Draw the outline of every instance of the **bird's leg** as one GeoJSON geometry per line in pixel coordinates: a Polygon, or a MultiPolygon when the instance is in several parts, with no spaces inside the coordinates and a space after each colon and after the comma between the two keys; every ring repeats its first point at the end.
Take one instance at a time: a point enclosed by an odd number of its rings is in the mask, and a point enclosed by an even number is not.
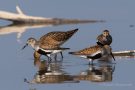
{"type": "Polygon", "coordinates": [[[50,63],[52,60],[50,56],[49,59],[50,63]]]}
{"type": "Polygon", "coordinates": [[[89,65],[91,65],[91,59],[89,59],[89,65]]]}
{"type": "Polygon", "coordinates": [[[115,58],[112,52],[111,51],[111,55],[114,61],[115,61],[115,58]]]}
{"type": "Polygon", "coordinates": [[[90,60],[88,65],[90,66],[91,64],[90,60]]]}
{"type": "Polygon", "coordinates": [[[113,73],[115,70],[115,66],[114,64],[112,71],[113,73]]]}
{"type": "Polygon", "coordinates": [[[89,65],[89,69],[91,72],[94,68],[93,65],[89,65]]]}
{"type": "Polygon", "coordinates": [[[91,65],[93,65],[93,60],[90,61],[92,62],[91,65]]]}
{"type": "Polygon", "coordinates": [[[49,64],[52,60],[50,55],[46,55],[48,59],[49,64]]]}
{"type": "Polygon", "coordinates": [[[56,62],[57,60],[57,54],[55,54],[54,59],[56,62]]]}
{"type": "Polygon", "coordinates": [[[89,59],[89,65],[93,65],[93,60],[91,59],[89,59]]]}
{"type": "Polygon", "coordinates": [[[60,52],[62,60],[64,58],[63,55],[63,54],[64,53],[60,52]]]}
{"type": "Polygon", "coordinates": [[[47,71],[51,71],[51,64],[49,63],[47,67],[47,71]]]}

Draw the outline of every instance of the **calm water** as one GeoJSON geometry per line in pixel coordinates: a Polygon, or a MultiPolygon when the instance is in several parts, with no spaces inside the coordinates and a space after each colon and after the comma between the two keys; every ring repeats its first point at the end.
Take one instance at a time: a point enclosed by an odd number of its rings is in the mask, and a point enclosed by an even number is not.
{"type": "MultiPolygon", "coordinates": [[[[0,29],[0,56],[1,60],[0,67],[0,89],[7,90],[11,89],[12,90],[46,90],[44,89],[51,90],[53,89],[58,90],[80,90],[84,89],[89,90],[89,89],[104,90],[109,90],[107,89],[113,90],[119,88],[125,90],[133,90],[135,87],[135,80],[134,78],[135,74],[134,70],[135,62],[134,58],[128,58],[124,57],[118,58],[116,56],[116,64],[112,63],[106,64],[101,62],[100,66],[96,61],[94,66],[88,66],[88,61],[84,59],[70,55],[69,56],[67,51],[64,52],[64,58],[63,62],[53,63],[49,65],[49,70],[56,71],[59,76],[56,75],[51,77],[46,77],[48,81],[44,81],[44,83],[34,84],[29,84],[23,81],[25,78],[29,81],[35,80],[33,79],[39,76],[38,75],[39,68],[35,67],[33,63],[33,50],[29,47],[22,51],[21,49],[24,44],[29,37],[34,37],[38,39],[43,35],[51,31],[64,31],[76,28],[79,28],[79,31],[67,42],[62,46],[66,47],[70,47],[72,49],[69,51],[81,49],[95,44],[96,36],[101,33],[105,29],[109,29],[111,34],[113,37],[113,41],[112,45],[113,51],[126,50],[133,50],[135,45],[134,41],[135,35],[135,26],[134,28],[135,22],[135,14],[134,10],[135,6],[135,0],[121,0],[117,1],[111,0],[113,1],[103,0],[102,1],[96,0],[80,0],[76,1],[70,0],[65,1],[63,0],[57,0],[57,2],[53,0],[42,0],[38,1],[28,0],[24,1],[20,0],[13,0],[11,1],[5,0],[0,2],[0,10],[4,10],[14,12],[16,12],[15,7],[18,3],[22,9],[26,14],[36,16],[50,17],[67,18],[88,19],[101,20],[105,20],[105,23],[98,23],[76,24],[69,25],[47,26],[42,27],[20,26],[11,26],[13,27],[5,26],[11,23],[6,21],[0,20],[0,25],[3,29],[0,29]],[[131,24],[134,27],[130,27],[131,24]]],[[[46,59],[44,56],[40,59],[46,59]]]]}

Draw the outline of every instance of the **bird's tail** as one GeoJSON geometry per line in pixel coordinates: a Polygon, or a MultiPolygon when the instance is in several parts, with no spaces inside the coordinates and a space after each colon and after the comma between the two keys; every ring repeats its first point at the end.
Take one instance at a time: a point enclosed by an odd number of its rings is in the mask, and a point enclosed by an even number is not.
{"type": "Polygon", "coordinates": [[[71,48],[60,48],[58,49],[65,50],[69,50],[71,48]]]}
{"type": "Polygon", "coordinates": [[[78,28],[73,30],[67,31],[67,34],[68,38],[69,38],[78,31],[78,28]]]}
{"type": "Polygon", "coordinates": [[[69,34],[73,34],[77,32],[78,30],[78,28],[77,28],[73,30],[67,31],[69,34]]]}

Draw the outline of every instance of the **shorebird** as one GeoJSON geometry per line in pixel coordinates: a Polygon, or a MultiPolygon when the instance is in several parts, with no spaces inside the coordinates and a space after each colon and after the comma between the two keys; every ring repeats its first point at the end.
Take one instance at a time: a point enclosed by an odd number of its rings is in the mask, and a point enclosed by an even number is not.
{"type": "Polygon", "coordinates": [[[112,42],[112,36],[110,35],[108,30],[104,30],[102,34],[100,34],[97,38],[98,42],[97,40],[97,44],[102,46],[105,45],[110,45],[112,42]]]}
{"type": "Polygon", "coordinates": [[[26,46],[30,45],[35,51],[34,54],[34,58],[37,59],[39,59],[41,55],[43,55],[47,56],[50,61],[51,59],[51,55],[55,54],[55,60],[57,57],[57,53],[60,53],[62,58],[63,58],[62,50],[63,51],[68,49],[70,48],[63,48],[59,46],[63,45],[69,38],[71,38],[72,35],[78,31],[78,29],[76,29],[72,30],[63,32],[65,31],[58,31],[50,32],[44,35],[38,40],[37,40],[34,38],[29,38],[26,43],[26,45],[22,48],[23,50],[26,46]]]}
{"type": "Polygon", "coordinates": [[[90,61],[89,64],[93,64],[93,62],[95,59],[99,59],[103,57],[106,57],[111,55],[113,57],[114,61],[115,59],[112,53],[111,48],[109,45],[105,45],[101,47],[100,45],[96,45],[91,47],[90,47],[77,51],[73,52],[69,52],[69,54],[70,54],[82,57],[88,59],[90,61]]]}

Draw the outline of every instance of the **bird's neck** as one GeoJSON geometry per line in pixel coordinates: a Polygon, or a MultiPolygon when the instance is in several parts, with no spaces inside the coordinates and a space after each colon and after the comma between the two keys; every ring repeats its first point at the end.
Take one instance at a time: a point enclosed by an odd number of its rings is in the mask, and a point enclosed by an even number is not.
{"type": "Polygon", "coordinates": [[[37,41],[35,43],[31,44],[31,46],[34,50],[38,51],[39,49],[39,45],[37,41]]]}
{"type": "Polygon", "coordinates": [[[37,51],[40,49],[39,46],[40,45],[35,45],[34,44],[33,49],[37,51]]]}

